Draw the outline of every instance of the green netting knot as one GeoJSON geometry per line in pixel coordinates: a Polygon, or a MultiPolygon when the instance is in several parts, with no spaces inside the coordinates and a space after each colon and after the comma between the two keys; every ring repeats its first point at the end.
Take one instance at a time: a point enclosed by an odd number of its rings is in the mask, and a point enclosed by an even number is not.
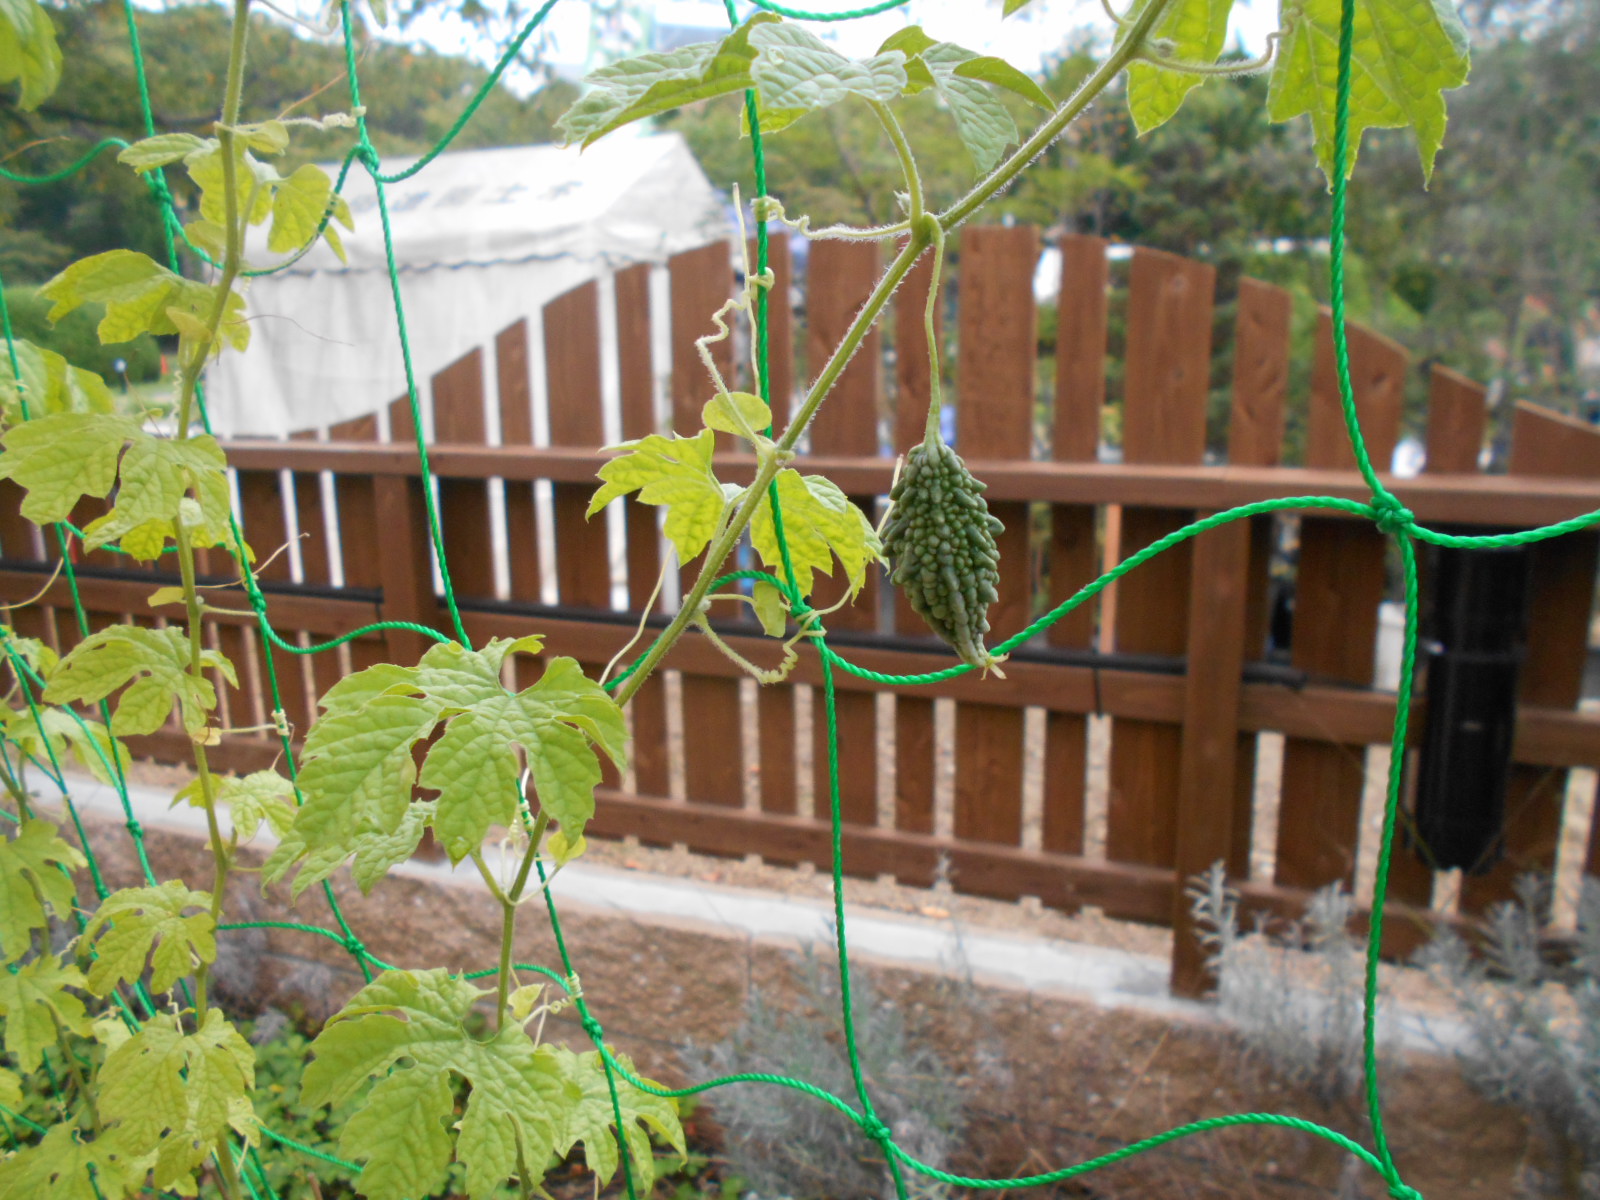
{"type": "Polygon", "coordinates": [[[356,148],[354,152],[355,157],[373,174],[377,174],[381,168],[381,162],[377,151],[370,141],[363,140],[356,148]]]}
{"type": "Polygon", "coordinates": [[[604,1033],[600,1022],[591,1015],[585,1013],[580,1022],[581,1026],[597,1046],[603,1043],[604,1033]]]}
{"type": "Polygon", "coordinates": [[[1387,492],[1382,492],[1375,496],[1371,502],[1374,520],[1380,530],[1391,535],[1408,532],[1417,525],[1414,513],[1400,502],[1398,498],[1387,492]]]}
{"type": "Polygon", "coordinates": [[[885,1147],[893,1140],[892,1129],[873,1112],[867,1112],[861,1122],[862,1132],[870,1139],[885,1147]]]}
{"type": "Polygon", "coordinates": [[[361,940],[352,934],[345,937],[342,941],[342,945],[351,956],[359,961],[370,959],[369,953],[361,940]]]}
{"type": "Polygon", "coordinates": [[[1388,1191],[1393,1200],[1424,1200],[1422,1193],[1416,1189],[1402,1182],[1396,1181],[1390,1184],[1388,1191]]]}
{"type": "Polygon", "coordinates": [[[142,838],[143,832],[142,825],[136,820],[130,818],[125,824],[130,836],[137,840],[142,838]]]}

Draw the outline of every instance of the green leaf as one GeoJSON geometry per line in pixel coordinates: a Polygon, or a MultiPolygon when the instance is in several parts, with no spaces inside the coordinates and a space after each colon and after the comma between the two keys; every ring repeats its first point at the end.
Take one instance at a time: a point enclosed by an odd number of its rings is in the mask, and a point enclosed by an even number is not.
{"type": "Polygon", "coordinates": [[[1002,12],[1002,17],[1009,17],[1029,4],[1033,0],[1004,0],[1002,12]]]}
{"type": "Polygon", "coordinates": [[[20,509],[22,515],[40,526],[68,519],[77,502],[85,496],[105,497],[116,483],[118,461],[125,443],[140,431],[132,418],[107,414],[73,412],[39,417],[14,426],[0,434],[0,478],[11,478],[27,492],[20,509]]]}
{"type": "Polygon", "coordinates": [[[593,813],[593,792],[601,777],[595,745],[621,767],[626,757],[626,725],[614,701],[569,658],[553,658],[536,684],[513,695],[501,683],[501,667],[508,654],[539,651],[542,639],[492,639],[479,651],[448,642],[429,648],[415,669],[383,664],[342,680],[322,700],[326,713],[308,732],[299,781],[304,802],[262,873],[268,883],[283,877],[294,863],[304,860],[291,888],[295,895],[354,855],[353,871],[359,885],[369,889],[388,867],[410,855],[425,827],[431,826],[455,863],[478,848],[493,827],[516,824],[525,766],[531,774],[541,805],[574,837],[593,813]],[[443,720],[447,727],[428,752],[418,777],[412,750],[443,720]],[[414,804],[409,797],[414,781],[439,793],[437,800],[414,804]]]}
{"type": "Polygon", "coordinates": [[[290,135],[288,125],[282,120],[270,119],[263,122],[242,125],[235,127],[235,133],[244,139],[248,148],[273,156],[280,155],[286,151],[290,143],[290,135]]]}
{"type": "Polygon", "coordinates": [[[141,174],[180,161],[209,143],[193,134],[179,132],[162,134],[143,139],[123,149],[118,156],[118,160],[141,174]]]}
{"type": "Polygon", "coordinates": [[[68,871],[86,866],[86,859],[79,851],[59,837],[56,827],[42,818],[33,817],[12,837],[0,840],[0,961],[12,962],[28,950],[31,932],[47,928],[49,915],[64,919],[72,910],[77,892],[68,871]]]}
{"type": "MultiPolygon", "coordinates": [[[[1413,127],[1425,180],[1429,179],[1447,122],[1443,91],[1461,86],[1467,79],[1469,60],[1468,38],[1450,0],[1355,0],[1349,155],[1343,169],[1352,172],[1363,131],[1368,128],[1413,127]]],[[[1306,0],[1284,8],[1282,34],[1269,86],[1269,115],[1273,121],[1286,121],[1305,113],[1311,116],[1319,159],[1327,176],[1332,179],[1340,0],[1306,0]]]]}
{"type": "Polygon", "coordinates": [[[715,534],[728,500],[712,468],[715,434],[705,429],[693,438],[653,435],[611,448],[628,452],[604,465],[597,474],[605,482],[592,499],[587,514],[590,518],[615,498],[637,491],[640,503],[667,506],[665,533],[676,549],[681,563],[686,563],[704,550],[715,534]]]}
{"type": "Polygon", "coordinates": [[[22,339],[13,342],[21,378],[12,374],[10,355],[0,355],[0,410],[7,425],[24,421],[24,403],[29,417],[57,413],[77,412],[110,413],[115,412],[115,402],[108,387],[97,373],[73,366],[61,355],[22,339]]]}
{"type": "Polygon", "coordinates": [[[582,856],[588,847],[585,838],[581,833],[570,837],[562,830],[558,828],[549,834],[546,840],[546,848],[559,868],[582,856]]]}
{"type": "Polygon", "coordinates": [[[115,783],[117,769],[125,770],[131,761],[125,747],[108,733],[101,723],[58,708],[46,706],[40,708],[37,722],[30,710],[4,710],[0,717],[5,737],[16,745],[19,751],[44,762],[53,757],[59,764],[69,755],[95,778],[106,785],[115,783]]]}
{"type": "Polygon", "coordinates": [[[158,886],[121,889],[106,897],[84,930],[84,941],[93,943],[97,956],[89,969],[88,986],[96,995],[107,996],[119,982],[136,983],[143,974],[147,957],[152,967],[151,991],[164,994],[201,963],[211,963],[216,957],[215,924],[210,912],[211,894],[188,889],[181,881],[169,880],[158,886]],[[185,913],[185,909],[199,909],[198,913],[185,913]]]}
{"type": "MultiPolygon", "coordinates": [[[[598,1050],[576,1055],[563,1049],[560,1053],[567,1061],[566,1070],[581,1090],[581,1100],[570,1115],[561,1154],[582,1141],[587,1165],[597,1174],[602,1187],[609,1183],[619,1164],[619,1151],[613,1122],[615,1117],[604,1064],[598,1050]]],[[[618,1075],[615,1081],[633,1175],[641,1194],[649,1195],[655,1180],[655,1158],[648,1133],[652,1129],[675,1149],[681,1161],[688,1154],[675,1100],[645,1092],[618,1075]]],[[[633,1064],[626,1055],[616,1054],[617,1060],[628,1072],[638,1075],[633,1064]]],[[[653,1080],[645,1079],[646,1083],[659,1087],[653,1080]]]]}
{"type": "MultiPolygon", "coordinates": [[[[814,570],[832,575],[835,555],[843,565],[852,597],[864,585],[866,565],[881,558],[880,540],[865,516],[832,482],[820,476],[801,476],[796,470],[785,468],[776,479],[785,535],[800,594],[811,595],[814,570]]],[[[752,544],[772,571],[782,571],[783,564],[769,502],[758,507],[750,528],[752,544]]]]}
{"type": "Polygon", "coordinates": [[[772,13],[758,13],[720,42],[696,43],[669,51],[638,55],[597,70],[586,78],[593,87],[556,122],[564,143],[580,142],[584,148],[616,128],[690,103],[740,91],[752,86],[750,67],[756,53],[749,40],[752,30],[781,20],[772,13]]]}
{"type": "Polygon", "coordinates": [[[140,1154],[125,1134],[115,1128],[86,1143],[78,1137],[75,1122],[53,1125],[36,1144],[23,1147],[0,1163],[0,1197],[33,1200],[111,1200],[140,1192],[154,1154],[140,1154]]]}
{"type": "Polygon", "coordinates": [[[773,637],[783,637],[786,632],[789,615],[787,603],[778,587],[763,581],[756,581],[753,592],[753,604],[755,612],[766,634],[773,637]]]}
{"type": "Polygon", "coordinates": [[[769,406],[758,396],[751,393],[735,391],[721,393],[705,404],[702,413],[703,424],[708,428],[742,436],[747,428],[758,434],[771,426],[771,412],[769,406]]]}
{"type": "Polygon", "coordinates": [[[419,782],[440,792],[433,830],[453,862],[459,862],[483,842],[491,827],[515,824],[523,761],[530,770],[540,806],[571,836],[578,836],[594,812],[593,793],[602,776],[590,739],[598,743],[621,769],[625,760],[626,728],[619,709],[601,687],[586,678],[574,659],[553,659],[537,683],[513,696],[495,684],[496,693],[473,699],[470,708],[451,719],[444,735],[430,748],[419,782]]]}
{"type": "MultiPolygon", "coordinates": [[[[1228,20],[1234,0],[1176,0],[1153,31],[1152,36],[1171,43],[1171,57],[1183,61],[1211,64],[1216,62],[1224,47],[1228,20]]],[[[1204,80],[1202,76],[1166,68],[1147,62],[1133,62],[1128,68],[1128,104],[1138,132],[1143,134],[1163,124],[1177,112],[1190,90],[1204,80]]],[[[1127,15],[1128,22],[1135,19],[1152,0],[1135,0],[1127,15]]],[[[1125,35],[1118,33],[1119,45],[1125,35]]]]}
{"type": "Polygon", "coordinates": [[[765,130],[777,131],[808,111],[823,108],[853,96],[887,103],[900,97],[908,82],[903,54],[891,51],[860,62],[847,58],[798,25],[776,22],[752,28],[748,40],[758,52],[750,67],[751,77],[759,90],[765,130]]]}
{"type": "Polygon", "coordinates": [[[264,883],[280,880],[296,862],[304,860],[290,887],[295,898],[307,887],[328,877],[352,853],[359,853],[371,838],[390,839],[406,818],[416,771],[411,748],[431,733],[442,711],[438,702],[404,695],[379,695],[361,707],[331,713],[314,722],[306,737],[299,780],[303,804],[297,811],[294,824],[262,868],[264,883]]]}
{"type": "Polygon", "coordinates": [[[268,249],[275,254],[298,250],[314,238],[328,208],[333,191],[332,181],[322,169],[312,164],[305,164],[296,169],[277,189],[272,201],[272,223],[268,240],[268,249]]]}
{"type": "Polygon", "coordinates": [[[57,1023],[66,1030],[87,1037],[93,1028],[82,999],[66,988],[82,989],[85,985],[84,977],[75,966],[64,964],[59,956],[47,954],[16,967],[0,970],[0,1015],[5,1018],[4,1034],[6,1050],[13,1055],[20,1070],[26,1074],[38,1070],[44,1049],[57,1043],[57,1023]]]}
{"type": "Polygon", "coordinates": [[[57,88],[62,68],[62,57],[54,28],[43,6],[35,0],[0,0],[0,84],[20,81],[19,108],[32,111],[57,88]]]}
{"type": "Polygon", "coordinates": [[[1001,58],[984,55],[968,59],[955,68],[954,74],[960,77],[979,80],[1011,92],[1041,108],[1054,109],[1054,101],[1032,77],[1001,58]]]}
{"type": "MultiPolygon", "coordinates": [[[[264,821],[278,837],[282,837],[293,824],[296,810],[294,785],[271,768],[240,777],[213,777],[216,801],[228,809],[236,837],[244,842],[253,838],[264,821]]],[[[185,801],[195,808],[205,808],[200,782],[198,777],[176,793],[173,804],[185,801]]]]}
{"type": "Polygon", "coordinates": [[[0,1067],[0,1105],[15,1112],[20,1109],[24,1101],[21,1077],[14,1072],[0,1067]]]}
{"type": "MultiPolygon", "coordinates": [[[[200,211],[201,217],[226,228],[227,220],[225,163],[219,138],[206,140],[183,160],[188,173],[201,192],[200,211]]],[[[233,151],[236,186],[239,192],[241,206],[254,189],[254,201],[247,214],[248,225],[256,225],[266,220],[272,211],[273,193],[282,179],[272,167],[257,160],[249,153],[246,140],[235,138],[233,151]]]]}
{"type": "Polygon", "coordinates": [[[153,1185],[193,1194],[193,1173],[232,1131],[251,1146],[259,1142],[259,1126],[248,1096],[255,1077],[255,1051],[214,1006],[196,1033],[186,1035],[175,1017],[157,1016],[147,1021],[141,1030],[108,1054],[97,1078],[99,1113],[142,1149],[156,1151],[153,1185]]]}
{"type": "MultiPolygon", "coordinates": [[[[217,304],[215,287],[181,277],[138,252],[118,249],[75,262],[40,288],[38,294],[54,302],[47,317],[53,322],[86,303],[97,302],[105,306],[105,315],[98,327],[100,342],[108,344],[130,340],[146,332],[158,335],[174,335],[182,332],[171,316],[174,312],[208,320],[217,304]]],[[[243,318],[244,299],[236,292],[229,295],[221,332],[227,342],[240,350],[248,343],[249,327],[243,318]]]]}
{"type": "MultiPolygon", "coordinates": [[[[208,714],[216,705],[215,690],[209,678],[189,676],[189,644],[185,631],[177,626],[160,629],[119,625],[100,630],[78,644],[62,661],[45,690],[44,697],[49,703],[96,702],[125,686],[112,715],[111,732],[119,736],[152,733],[164,723],[176,704],[186,731],[194,734],[204,727],[208,714]]],[[[214,650],[201,651],[202,667],[218,670],[237,688],[237,677],[231,662],[214,650]]]]}
{"type": "Polygon", "coordinates": [[[475,1004],[491,994],[439,969],[420,972],[388,970],[361,990],[326,1025],[310,1047],[314,1057],[302,1076],[302,1103],[313,1108],[353,1101],[369,1078],[381,1077],[344,1128],[340,1153],[366,1162],[356,1186],[370,1200],[406,1200],[435,1191],[452,1142],[455,1160],[465,1164],[467,1192],[484,1197],[518,1173],[518,1159],[540,1172],[561,1140],[581,1093],[554,1049],[535,1045],[520,1025],[511,1022],[485,1041],[470,1036],[463,1025],[475,1004]],[[458,1077],[470,1085],[464,1112],[456,1124],[451,1082],[458,1077]],[[395,1147],[409,1142],[407,1154],[394,1162],[395,1147]]]}
{"type": "Polygon", "coordinates": [[[91,548],[122,540],[138,529],[142,536],[122,546],[131,556],[147,560],[158,556],[182,511],[182,503],[192,490],[199,499],[199,520],[187,523],[191,544],[197,547],[228,545],[231,541],[231,501],[224,453],[212,435],[198,435],[182,440],[158,438],[136,430],[119,469],[116,502],[111,511],[84,527],[84,544],[91,548]]]}

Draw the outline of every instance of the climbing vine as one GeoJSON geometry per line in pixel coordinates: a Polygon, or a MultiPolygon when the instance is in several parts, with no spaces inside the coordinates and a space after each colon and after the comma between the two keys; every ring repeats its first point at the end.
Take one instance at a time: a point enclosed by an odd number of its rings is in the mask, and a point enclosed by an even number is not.
{"type": "MultiPolygon", "coordinates": [[[[665,630],[615,678],[589,678],[574,660],[545,654],[538,636],[471,646],[455,607],[445,543],[428,488],[423,491],[454,630],[412,663],[382,664],[349,675],[325,692],[311,728],[293,732],[279,707],[273,718],[288,755],[284,768],[232,779],[212,771],[207,752],[231,734],[217,722],[219,685],[238,686],[236,666],[202,641],[210,601],[197,583],[197,551],[227,557],[268,641],[278,644],[230,498],[225,453],[205,429],[206,364],[249,343],[248,278],[295,261],[322,240],[337,254],[352,218],[338,187],[357,164],[374,178],[387,243],[386,175],[365,128],[349,0],[335,4],[349,64],[350,109],[317,117],[245,119],[251,0],[235,0],[228,68],[212,136],[156,131],[119,152],[162,206],[173,249],[167,263],[120,249],[75,262],[42,288],[55,320],[86,304],[103,304],[102,342],[153,334],[177,339],[175,421],[169,434],[119,410],[98,378],[10,334],[0,380],[0,474],[23,491],[22,514],[57,538],[70,582],[73,544],[149,562],[172,555],[181,582],[150,597],[175,615],[163,629],[118,624],[89,632],[64,657],[6,627],[1,642],[11,673],[0,768],[13,819],[0,842],[0,1006],[10,1067],[0,1069],[0,1108],[14,1115],[23,1075],[49,1072],[59,1098],[52,1124],[18,1129],[0,1166],[0,1197],[119,1197],[153,1189],[242,1200],[268,1186],[253,1151],[268,1135],[249,1103],[255,1052],[212,1000],[210,982],[239,848],[265,826],[278,836],[262,881],[323,889],[367,980],[313,1040],[300,1088],[306,1104],[354,1105],[337,1142],[371,1200],[434,1195],[456,1163],[472,1197],[539,1193],[546,1166],[580,1145],[601,1186],[620,1171],[631,1196],[653,1185],[652,1136],[683,1152],[675,1097],[739,1079],[671,1091],[638,1076],[595,1019],[561,937],[550,875],[583,853],[603,761],[626,762],[625,706],[682,635],[696,628],[764,683],[784,678],[806,640],[823,656],[831,724],[833,669],[854,669],[825,645],[825,616],[808,603],[817,574],[843,573],[848,603],[887,554],[913,605],[954,647],[962,670],[993,668],[1031,629],[984,648],[999,562],[981,486],[938,437],[937,340],[927,438],[911,454],[882,537],[835,483],[792,467],[800,440],[911,267],[974,216],[1120,77],[1141,131],[1169,120],[1192,88],[1216,76],[1268,70],[1273,118],[1310,117],[1341,220],[1343,187],[1365,127],[1413,127],[1425,178],[1444,136],[1446,91],[1466,81],[1466,40],[1447,0],[1284,0],[1269,53],[1258,62],[1219,61],[1232,0],[1137,0],[1117,14],[1108,53],[1075,94],[1059,103],[1016,67],[905,27],[860,61],[840,54],[787,11],[767,3],[720,40],[637,56],[598,71],[559,125],[568,142],[586,146],[622,127],[716,95],[741,94],[758,174],[756,262],[700,347],[706,371],[702,425],[614,446],[589,515],[624,495],[665,509],[665,537],[697,574],[665,630]],[[25,773],[30,763],[57,779],[66,760],[121,786],[128,758],[120,738],[155,731],[175,715],[190,739],[196,780],[176,797],[204,811],[214,874],[206,891],[172,879],[110,892],[87,855],[38,810],[25,773]],[[346,928],[327,880],[344,865],[368,892],[430,832],[456,866],[472,864],[503,912],[499,962],[471,975],[385,967],[346,928]],[[898,248],[783,430],[773,428],[766,368],[767,222],[775,217],[815,236],[879,240],[898,248]],[[899,219],[879,228],[814,230],[767,194],[760,141],[833,104],[866,105],[903,172],[899,219]],[[926,192],[895,107],[927,89],[937,93],[973,163],[972,185],[940,207],[926,192]],[[784,653],[778,668],[757,668],[717,640],[707,613],[719,599],[751,604],[784,653]],[[354,142],[337,180],[313,165],[283,175],[275,165],[303,127],[352,129],[354,142]],[[541,901],[562,952],[561,971],[513,963],[516,926],[531,901],[541,901]],[[708,347],[730,333],[728,318],[751,325],[753,392],[730,388],[708,347]],[[735,485],[717,477],[717,432],[736,436],[755,453],[754,481],[735,485]],[[725,590],[728,555],[746,536],[764,565],[751,596],[725,590]],[[545,1017],[574,1006],[595,1049],[579,1054],[544,1039],[545,1017]],[[198,213],[185,223],[170,203],[164,175],[181,169],[199,190],[198,213]],[[503,668],[519,655],[542,663],[536,683],[514,692],[503,668]],[[1039,110],[1037,128],[1020,132],[1002,92],[1039,110]],[[507,839],[511,876],[492,871],[484,847],[507,839]],[[71,516],[86,497],[106,510],[80,530],[71,516]],[[257,227],[269,259],[248,262],[244,248],[257,227]]],[[[882,1146],[901,1194],[907,1168],[970,1187],[1000,1188],[1065,1178],[1171,1138],[1229,1124],[1285,1124],[1327,1137],[1375,1167],[1395,1195],[1409,1195],[1382,1139],[1369,1063],[1376,1149],[1292,1118],[1255,1114],[1203,1122],[1084,1164],[1017,1181],[956,1179],[910,1159],[876,1115],[859,1069],[854,1104],[800,1081],[758,1076],[839,1108],[882,1146]]],[[[0,0],[0,79],[30,108],[49,96],[63,68],[49,12],[35,0],[0,0]]],[[[1211,523],[1314,503],[1371,516],[1402,540],[1427,536],[1372,477],[1347,405],[1374,503],[1302,498],[1248,506],[1166,537],[1043,619],[1055,620],[1115,577],[1211,523]]],[[[390,245],[390,273],[403,341],[404,309],[390,245]]],[[[847,970],[841,970],[846,1039],[852,1039],[847,970]]]]}

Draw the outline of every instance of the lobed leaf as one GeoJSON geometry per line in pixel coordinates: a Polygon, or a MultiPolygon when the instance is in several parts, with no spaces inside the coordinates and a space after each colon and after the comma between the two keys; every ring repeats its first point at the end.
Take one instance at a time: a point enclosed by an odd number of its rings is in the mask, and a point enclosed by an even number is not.
{"type": "Polygon", "coordinates": [[[43,416],[18,424],[0,434],[0,478],[12,478],[27,493],[19,510],[27,519],[41,525],[67,520],[78,501],[86,496],[105,497],[116,483],[118,461],[126,442],[140,432],[134,419],[111,414],[74,412],[43,416]]]}
{"type": "MultiPolygon", "coordinates": [[[[75,262],[38,289],[40,295],[54,302],[47,317],[53,322],[84,304],[98,301],[105,306],[105,315],[97,328],[100,341],[107,344],[130,340],[143,333],[174,335],[186,332],[178,323],[185,318],[209,320],[217,303],[216,287],[184,278],[136,251],[116,249],[75,262]]],[[[228,296],[220,333],[229,344],[242,350],[249,341],[249,327],[243,317],[244,300],[236,291],[228,296]]]]}
{"type": "MultiPolygon", "coordinates": [[[[236,838],[247,841],[254,837],[264,821],[278,837],[282,837],[293,824],[296,810],[294,785],[274,770],[266,769],[241,777],[226,776],[214,777],[215,801],[228,809],[236,838]]],[[[172,804],[183,801],[198,809],[205,806],[198,777],[176,793],[172,804]]]]}
{"type": "Polygon", "coordinates": [[[186,1035],[176,1017],[154,1016],[136,1033],[108,1053],[97,1079],[97,1105],[101,1117],[142,1150],[154,1152],[153,1185],[194,1195],[193,1174],[232,1131],[250,1146],[259,1142],[259,1126],[249,1098],[255,1075],[255,1050],[214,1006],[196,1032],[186,1035]]]}
{"type": "Polygon", "coordinates": [[[770,407],[757,394],[735,391],[720,393],[705,404],[702,411],[702,423],[708,428],[742,436],[747,428],[758,434],[771,427],[772,419],[770,407]]]}
{"type": "Polygon", "coordinates": [[[54,824],[34,816],[10,838],[0,838],[0,962],[13,962],[28,950],[33,931],[47,929],[49,917],[66,918],[74,906],[76,890],[68,872],[86,865],[85,857],[61,838],[54,824]]]}
{"type": "Polygon", "coordinates": [[[89,1142],[82,1141],[73,1122],[53,1125],[36,1144],[21,1147],[11,1156],[0,1160],[0,1199],[13,1200],[112,1200],[141,1192],[153,1154],[140,1153],[125,1133],[113,1128],[89,1142]]]}
{"type": "MultiPolygon", "coordinates": [[[[175,626],[161,629],[119,625],[100,630],[75,646],[59,665],[43,693],[49,703],[96,702],[123,688],[112,715],[111,732],[119,736],[151,733],[161,727],[176,705],[185,728],[192,736],[201,730],[217,700],[211,680],[189,675],[189,644],[184,630],[175,626]]],[[[231,684],[238,687],[234,665],[217,651],[202,650],[202,666],[220,671],[231,684]]]]}
{"type": "MultiPolygon", "coordinates": [[[[272,221],[267,248],[274,253],[297,251],[315,238],[325,215],[352,229],[352,224],[348,205],[343,198],[334,194],[332,181],[322,168],[307,163],[297,169],[277,187],[272,199],[272,221]]],[[[328,242],[343,262],[346,257],[335,234],[328,242]]]]}
{"type": "Polygon", "coordinates": [[[116,406],[110,390],[98,374],[72,365],[61,355],[22,339],[14,339],[17,373],[13,374],[10,355],[0,356],[0,413],[6,424],[16,424],[29,417],[58,413],[113,413],[116,406]]]}
{"type": "Polygon", "coordinates": [[[181,440],[154,437],[137,430],[121,462],[115,504],[111,511],[84,527],[84,545],[91,548],[122,540],[124,550],[140,560],[158,557],[183,513],[183,501],[192,491],[198,499],[198,518],[185,522],[191,544],[198,547],[226,545],[231,541],[231,501],[224,453],[212,435],[199,435],[181,440]]]}
{"type": "Polygon", "coordinates": [[[314,1107],[352,1101],[371,1077],[379,1078],[341,1134],[340,1153],[365,1162],[356,1186],[370,1200],[404,1200],[433,1193],[451,1158],[465,1165],[469,1195],[490,1195],[507,1180],[520,1175],[522,1162],[538,1172],[558,1148],[581,1094],[556,1050],[535,1044],[519,1024],[509,1023],[486,1041],[471,1037],[463,1025],[473,1006],[491,994],[440,969],[420,972],[389,970],[362,989],[326,1025],[310,1047],[314,1057],[302,1077],[302,1103],[314,1107]],[[453,1081],[457,1077],[468,1084],[465,1111],[456,1123],[453,1081]]]}
{"type": "Polygon", "coordinates": [[[82,989],[86,982],[77,967],[64,963],[59,955],[45,954],[23,964],[0,970],[0,1016],[5,1017],[4,1040],[6,1050],[13,1055],[20,1070],[26,1075],[38,1069],[45,1049],[57,1044],[58,1028],[87,1037],[93,1029],[82,999],[69,989],[82,989]]]}
{"type": "MultiPolygon", "coordinates": [[[[619,1165],[619,1150],[614,1122],[615,1116],[605,1066],[598,1050],[577,1054],[560,1049],[568,1075],[575,1080],[582,1097],[569,1115],[564,1144],[557,1149],[563,1154],[582,1141],[587,1165],[595,1172],[602,1187],[609,1183],[619,1165]]],[[[688,1153],[676,1101],[641,1090],[619,1074],[615,1080],[633,1177],[642,1194],[649,1194],[655,1180],[655,1158],[649,1134],[652,1129],[677,1151],[681,1161],[688,1153]]],[[[617,1061],[631,1073],[637,1074],[629,1057],[617,1053],[617,1061]]]]}
{"type": "Polygon", "coordinates": [[[598,473],[604,484],[592,499],[586,514],[591,517],[614,499],[637,491],[639,502],[667,507],[664,532],[677,551],[681,562],[686,563],[706,548],[720,524],[728,499],[711,466],[716,436],[709,428],[692,437],[653,435],[612,448],[628,452],[605,464],[598,473]]]}
{"type": "Polygon", "coordinates": [[[151,991],[164,994],[199,964],[213,962],[216,956],[215,923],[210,911],[212,900],[210,893],[190,890],[181,881],[170,880],[156,886],[123,889],[108,895],[84,929],[84,942],[93,943],[96,955],[88,973],[88,987],[99,996],[109,995],[119,982],[136,983],[143,975],[147,958],[152,968],[151,991]]]}
{"type": "MultiPolygon", "coordinates": [[[[1366,128],[1413,127],[1425,180],[1431,177],[1434,160],[1443,139],[1447,116],[1443,92],[1466,83],[1469,63],[1468,37],[1451,0],[1355,0],[1348,160],[1343,166],[1347,175],[1353,170],[1362,134],[1366,128]]],[[[1333,158],[1340,0],[1306,0],[1283,9],[1281,38],[1269,86],[1269,116],[1279,122],[1309,113],[1314,130],[1319,159],[1330,180],[1336,168],[1333,158]]]]}
{"type": "MultiPolygon", "coordinates": [[[[820,476],[804,476],[786,467],[775,479],[782,511],[784,533],[800,594],[811,595],[814,571],[832,575],[835,556],[843,567],[852,597],[864,586],[866,565],[881,558],[881,543],[866,516],[832,482],[820,476]]],[[[769,501],[758,508],[750,527],[752,544],[772,572],[781,573],[784,568],[769,501]]]]}
{"type": "MultiPolygon", "coordinates": [[[[1171,43],[1171,56],[1178,60],[1209,64],[1216,62],[1224,47],[1229,16],[1235,0],[1177,0],[1155,28],[1152,35],[1171,43]]],[[[1202,76],[1166,68],[1147,62],[1134,62],[1128,68],[1128,104],[1138,132],[1143,134],[1161,125],[1177,112],[1190,90],[1203,81],[1202,76]]],[[[1125,19],[1134,19],[1152,0],[1135,0],[1125,19]]]]}
{"type": "Polygon", "coordinates": [[[119,772],[125,771],[131,760],[123,744],[110,735],[101,723],[59,708],[42,706],[37,721],[31,711],[0,709],[0,726],[6,739],[15,744],[20,752],[42,762],[47,762],[53,757],[58,764],[69,756],[100,782],[109,785],[116,783],[119,772]]]}

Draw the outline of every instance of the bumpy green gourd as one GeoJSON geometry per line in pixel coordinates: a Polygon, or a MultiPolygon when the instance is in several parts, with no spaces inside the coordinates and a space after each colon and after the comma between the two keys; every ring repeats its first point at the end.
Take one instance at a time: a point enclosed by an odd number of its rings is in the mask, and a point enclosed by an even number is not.
{"type": "Polygon", "coordinates": [[[928,438],[910,451],[890,495],[892,507],[882,535],[883,550],[890,567],[891,582],[898,586],[915,612],[969,664],[988,669],[997,661],[984,646],[988,607],[997,597],[999,556],[994,536],[1005,528],[988,510],[982,494],[987,486],[974,477],[957,454],[930,432],[928,438]]]}

